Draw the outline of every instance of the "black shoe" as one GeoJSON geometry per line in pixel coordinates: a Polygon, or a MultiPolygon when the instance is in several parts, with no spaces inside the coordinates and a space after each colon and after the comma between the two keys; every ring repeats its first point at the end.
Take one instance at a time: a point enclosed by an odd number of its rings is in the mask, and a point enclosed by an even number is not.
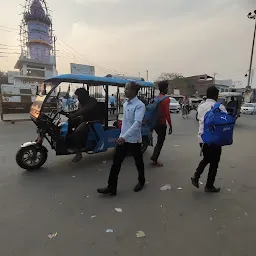
{"type": "Polygon", "coordinates": [[[101,194],[108,195],[108,194],[114,196],[118,195],[117,194],[117,191],[109,188],[110,187],[105,187],[107,188],[101,188],[97,189],[97,192],[101,194]]]}
{"type": "Polygon", "coordinates": [[[191,177],[192,184],[197,188],[199,188],[199,180],[194,177],[191,177]]]}
{"type": "Polygon", "coordinates": [[[208,193],[216,193],[220,192],[220,188],[216,188],[213,186],[211,187],[205,187],[204,191],[208,193]]]}
{"type": "Polygon", "coordinates": [[[72,161],[74,163],[76,163],[82,160],[82,153],[76,153],[76,154],[72,161]]]}
{"type": "Polygon", "coordinates": [[[142,190],[145,184],[146,183],[140,183],[140,182],[135,186],[134,191],[134,192],[138,192],[142,190]]]}

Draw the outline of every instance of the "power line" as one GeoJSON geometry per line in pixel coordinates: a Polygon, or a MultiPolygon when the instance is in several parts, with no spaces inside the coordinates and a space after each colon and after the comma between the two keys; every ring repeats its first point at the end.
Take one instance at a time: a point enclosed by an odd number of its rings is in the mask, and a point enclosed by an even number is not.
{"type": "Polygon", "coordinates": [[[21,46],[16,46],[3,44],[0,44],[0,46],[11,47],[19,48],[21,46]]]}
{"type": "Polygon", "coordinates": [[[10,30],[14,30],[19,31],[19,29],[7,27],[5,26],[0,26],[0,28],[2,28],[10,30]]]}
{"type": "Polygon", "coordinates": [[[21,54],[17,52],[1,52],[0,50],[0,54],[21,54]]]}
{"type": "Polygon", "coordinates": [[[11,33],[15,31],[5,30],[7,29],[1,29],[0,27],[0,31],[11,33]]]}
{"type": "Polygon", "coordinates": [[[59,37],[59,40],[75,52],[80,56],[80,58],[87,62],[89,64],[97,67],[101,70],[107,72],[105,71],[109,72],[120,73],[119,71],[114,70],[102,67],[98,65],[84,57],[84,56],[71,46],[65,42],[61,39],[59,37]]]}

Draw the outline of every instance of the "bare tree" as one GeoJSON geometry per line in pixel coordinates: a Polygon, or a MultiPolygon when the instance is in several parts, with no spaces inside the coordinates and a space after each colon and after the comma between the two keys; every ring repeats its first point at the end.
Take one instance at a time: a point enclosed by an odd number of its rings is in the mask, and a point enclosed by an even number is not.
{"type": "Polygon", "coordinates": [[[163,73],[158,77],[157,81],[169,80],[167,81],[169,81],[177,79],[184,78],[182,74],[178,73],[163,73]]]}

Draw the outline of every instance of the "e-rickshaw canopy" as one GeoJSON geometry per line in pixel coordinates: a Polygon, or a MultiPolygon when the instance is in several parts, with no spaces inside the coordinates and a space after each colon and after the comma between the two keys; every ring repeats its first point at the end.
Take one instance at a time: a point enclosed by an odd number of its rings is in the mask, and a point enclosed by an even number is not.
{"type": "Polygon", "coordinates": [[[48,79],[44,81],[46,83],[50,82],[57,85],[63,82],[72,83],[80,83],[96,85],[101,85],[118,86],[123,87],[128,83],[133,81],[143,87],[152,87],[155,85],[151,82],[137,80],[133,80],[117,78],[105,77],[92,76],[79,74],[64,74],[62,75],[56,76],[48,79]]]}

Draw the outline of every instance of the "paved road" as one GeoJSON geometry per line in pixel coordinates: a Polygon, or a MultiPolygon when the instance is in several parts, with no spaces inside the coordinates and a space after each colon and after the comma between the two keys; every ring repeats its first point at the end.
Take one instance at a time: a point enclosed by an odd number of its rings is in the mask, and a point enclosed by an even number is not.
{"type": "MultiPolygon", "coordinates": [[[[154,169],[149,166],[151,147],[145,155],[146,171],[148,184],[145,190],[137,194],[133,192],[133,187],[136,183],[136,172],[132,159],[128,158],[125,162],[120,176],[119,195],[113,198],[99,196],[95,189],[106,184],[113,151],[91,156],[85,156],[82,162],[76,165],[70,163],[70,157],[56,157],[50,152],[48,161],[39,173],[26,173],[15,164],[15,154],[21,142],[28,141],[35,138],[35,128],[32,123],[0,124],[0,256],[71,256],[97,256],[101,255],[110,256],[118,255],[123,256],[154,256],[170,255],[181,256],[244,256],[255,255],[254,247],[256,224],[255,220],[256,210],[255,202],[256,194],[255,154],[253,150],[255,139],[256,118],[252,116],[243,116],[238,122],[235,133],[235,142],[233,147],[225,147],[216,184],[222,187],[221,194],[211,195],[203,193],[203,186],[198,190],[190,185],[190,177],[194,171],[199,160],[199,151],[196,138],[197,124],[193,116],[183,121],[180,115],[173,114],[174,134],[167,139],[161,159],[166,163],[163,169],[154,169]],[[137,238],[135,233],[140,230],[144,231],[147,238],[137,238]],[[160,191],[160,187],[169,183],[173,189],[166,191],[160,191]],[[57,238],[48,239],[48,234],[58,232],[57,238]],[[116,207],[124,209],[122,213],[114,212],[116,207]],[[113,229],[114,233],[105,233],[106,229],[113,229]],[[90,217],[96,215],[95,219],[90,217]]],[[[205,174],[201,182],[207,178],[205,174]]]]}

